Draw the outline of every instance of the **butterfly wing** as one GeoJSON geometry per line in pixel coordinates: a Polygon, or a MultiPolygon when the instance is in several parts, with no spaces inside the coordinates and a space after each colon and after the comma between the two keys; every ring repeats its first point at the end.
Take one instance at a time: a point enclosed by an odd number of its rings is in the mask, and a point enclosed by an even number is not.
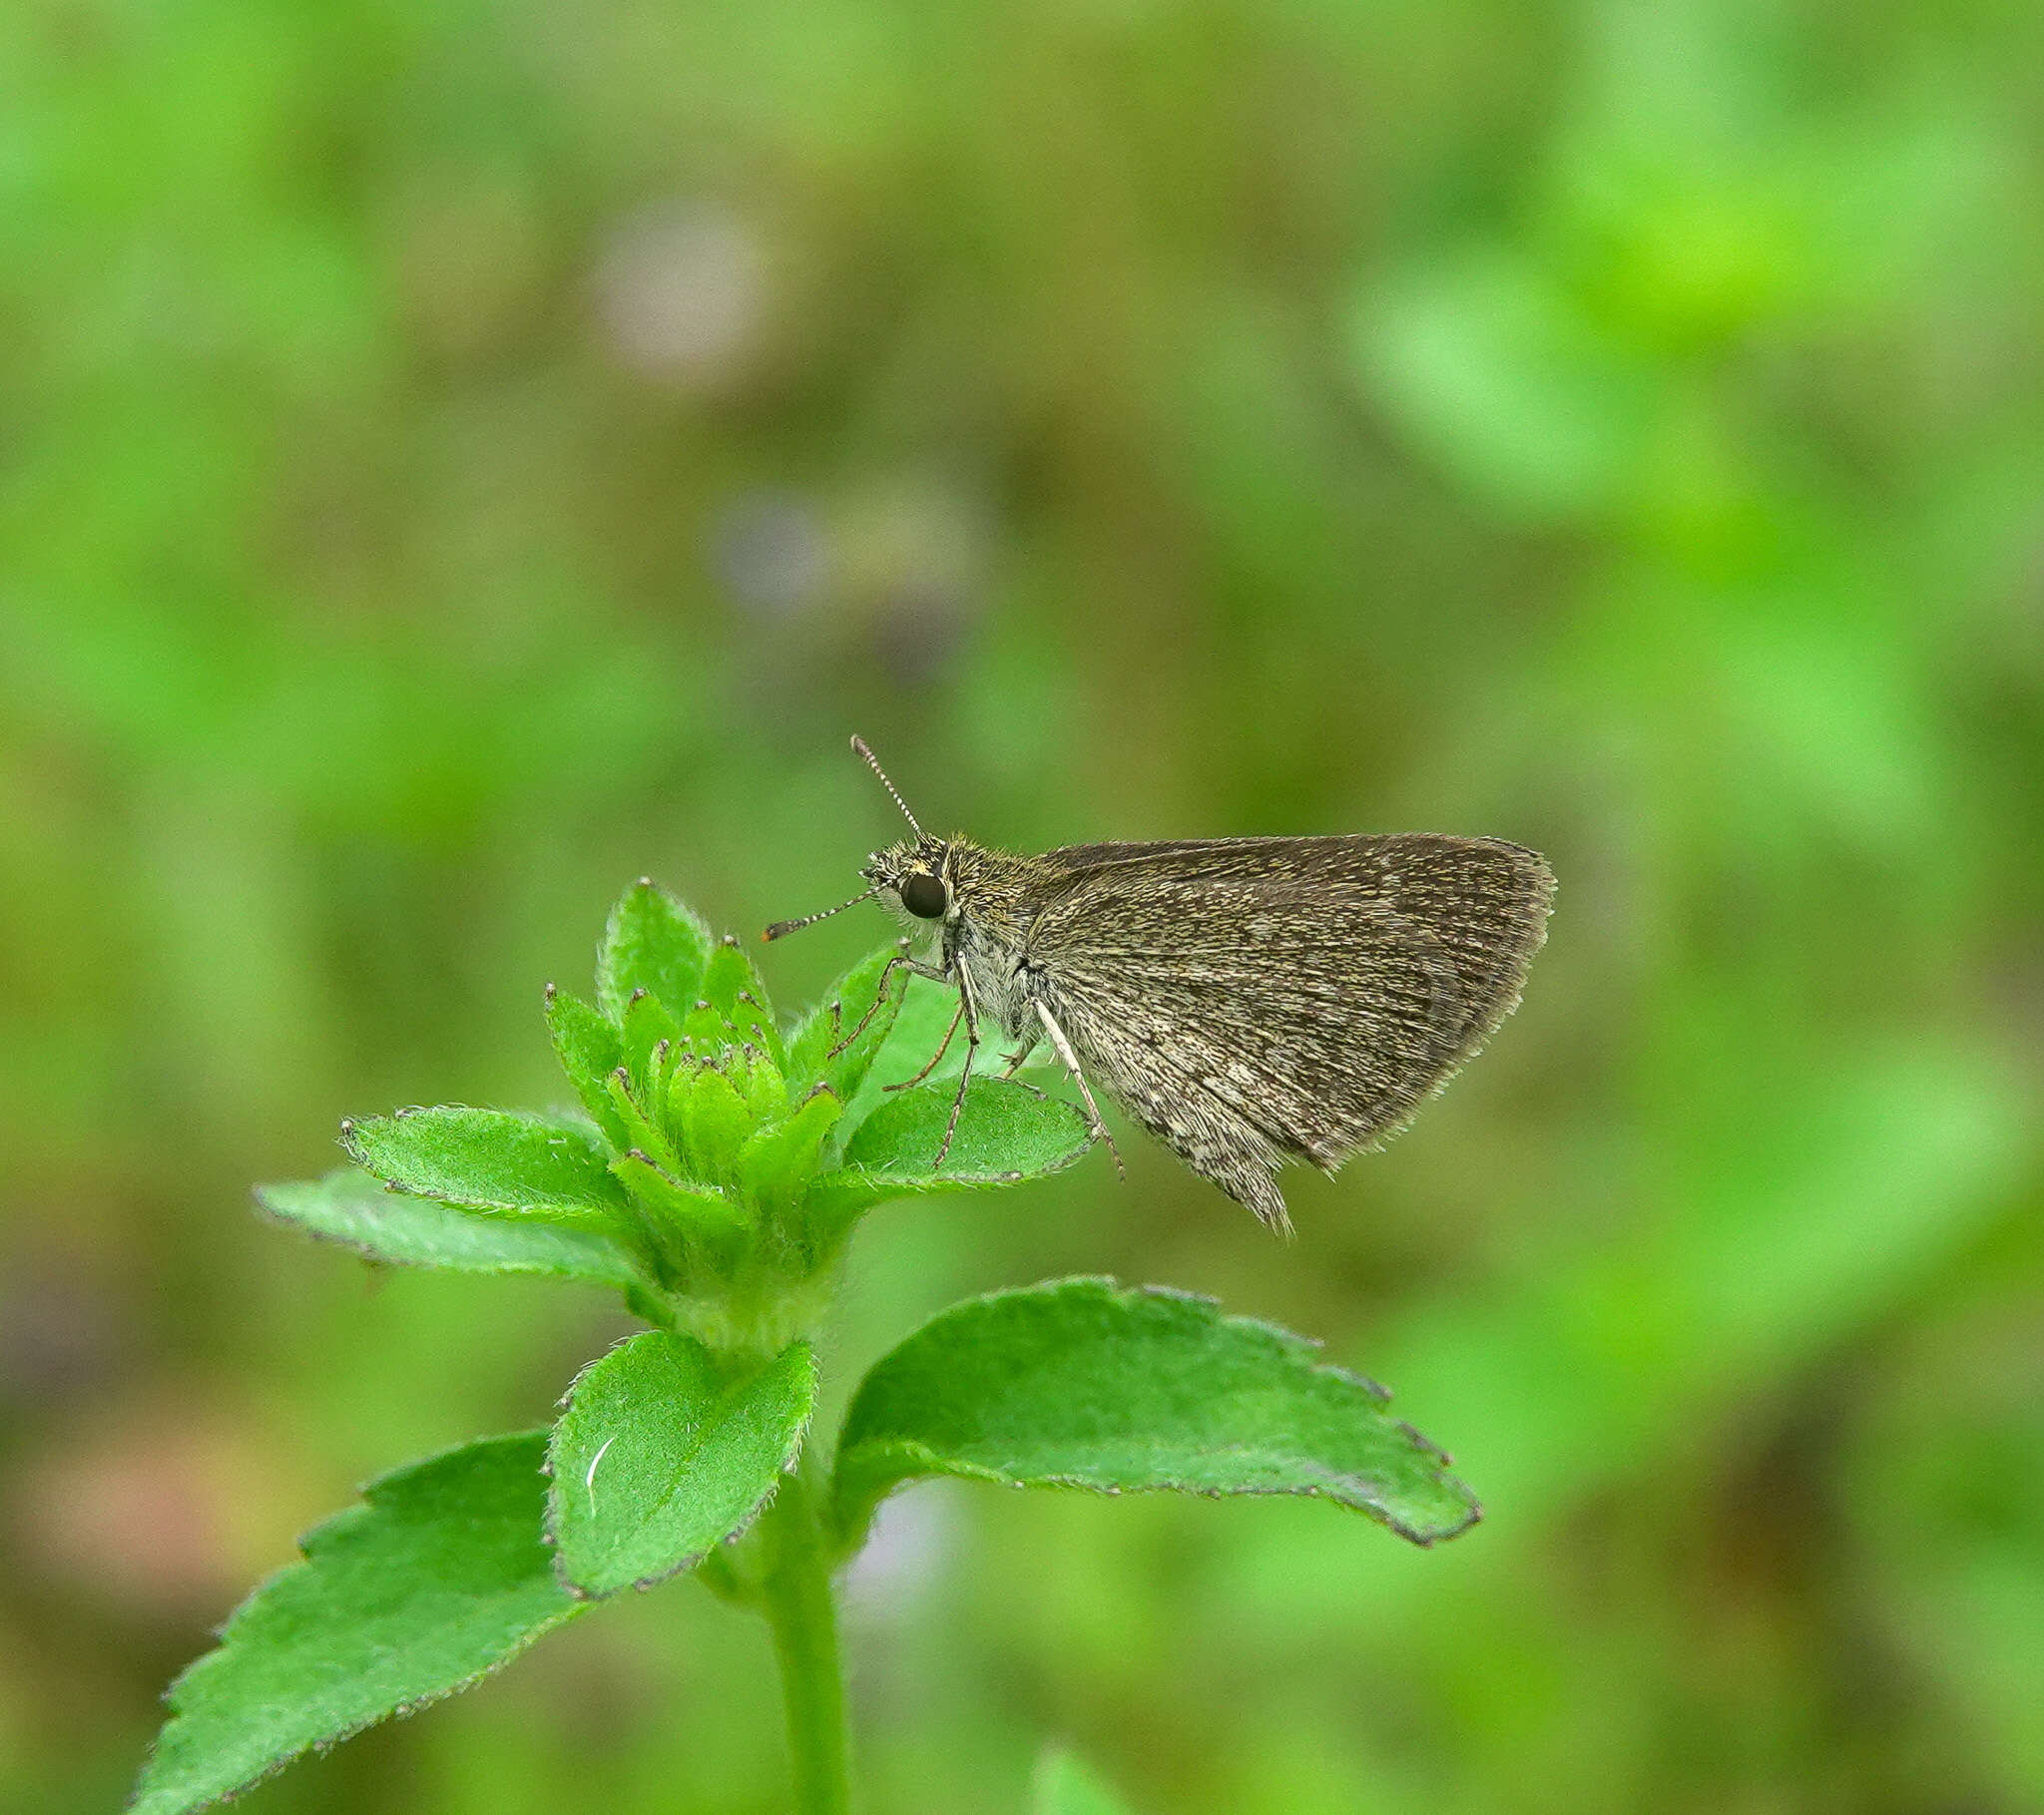
{"type": "Polygon", "coordinates": [[[1196,1170],[1276,1225],[1286,1218],[1273,1175],[1287,1156],[1331,1169],[1356,1150],[1388,1139],[1473,1055],[1517,1003],[1528,964],[1544,938],[1553,877],[1538,853],[1498,840],[1406,835],[1082,846],[1048,854],[1058,873],[1029,925],[1025,956],[1038,993],[1070,1039],[1084,1071],[1196,1170]]]}

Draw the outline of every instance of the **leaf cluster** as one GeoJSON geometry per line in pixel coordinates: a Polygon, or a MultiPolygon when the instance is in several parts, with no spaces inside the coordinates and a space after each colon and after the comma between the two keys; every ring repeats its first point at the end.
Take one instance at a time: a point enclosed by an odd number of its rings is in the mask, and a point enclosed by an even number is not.
{"type": "Polygon", "coordinates": [[[661,1327],[689,1329],[713,1347],[775,1356],[809,1321],[852,1227],[876,1203],[908,1193],[983,1188],[1061,1169],[1086,1150],[1087,1126],[1074,1110],[1021,1084],[974,1078],[942,1170],[932,1163],[954,1101],[950,1083],[926,1083],[892,1094],[860,1093],[897,1020],[905,978],[878,952],[845,975],[821,1007],[782,1032],[755,966],[736,938],[719,940],[673,896],[643,879],[616,904],[599,956],[594,1003],[549,985],[545,1020],[580,1110],[543,1116],[450,1105],[343,1123],[343,1145],[364,1174],[427,1209],[372,1213],[359,1174],[265,1193],[267,1210],[387,1258],[569,1274],[623,1286],[634,1309],[661,1327]]]}

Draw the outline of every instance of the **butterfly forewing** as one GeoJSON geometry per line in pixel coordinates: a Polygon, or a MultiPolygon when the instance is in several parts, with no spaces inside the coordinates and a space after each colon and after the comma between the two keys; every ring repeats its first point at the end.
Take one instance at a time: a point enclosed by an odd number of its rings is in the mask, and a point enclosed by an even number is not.
{"type": "Polygon", "coordinates": [[[1292,1155],[1330,1169],[1351,1153],[1395,1134],[1515,1007],[1528,962],[1542,941],[1553,878],[1538,854],[1501,841],[1406,835],[1096,845],[1051,852],[1042,862],[1046,885],[1029,924],[1026,961],[1087,1074],[1194,1168],[1276,1224],[1285,1220],[1273,1172],[1292,1155]]]}

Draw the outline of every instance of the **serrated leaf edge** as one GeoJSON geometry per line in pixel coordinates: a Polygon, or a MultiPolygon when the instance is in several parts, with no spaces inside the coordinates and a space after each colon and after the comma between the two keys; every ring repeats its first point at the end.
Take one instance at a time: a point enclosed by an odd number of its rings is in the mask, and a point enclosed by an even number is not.
{"type": "MultiPolygon", "coordinates": [[[[622,1243],[603,1229],[542,1222],[536,1218],[525,1219],[526,1226],[548,1228],[565,1235],[583,1234],[609,1243],[626,1276],[617,1278],[532,1263],[510,1262],[483,1267],[467,1267],[423,1258],[403,1257],[380,1251],[361,1241],[310,1224],[272,1207],[263,1193],[278,1187],[275,1182],[252,1186],[252,1197],[259,1218],[268,1224],[355,1255],[366,1264],[427,1271],[466,1272],[481,1277],[500,1274],[557,1278],[598,1288],[624,1291],[635,1285],[653,1290],[653,1284],[622,1243]]],[[[367,1174],[384,1193],[434,1203],[462,1215],[476,1215],[474,1207],[392,1188],[367,1174]]],[[[521,1226],[518,1217],[483,1217],[508,1226],[521,1226]]],[[[319,1183],[324,1180],[288,1180],[280,1184],[319,1183]]]]}
{"type": "MultiPolygon", "coordinates": [[[[1436,1462],[1443,1485],[1466,1504],[1467,1515],[1448,1530],[1419,1531],[1361,1493],[1347,1499],[1326,1486],[1194,1488],[1168,1483],[1127,1485],[1062,1474],[1021,1478],[979,1465],[949,1463],[897,1479],[847,1522],[833,1462],[830,1509],[841,1546],[849,1549],[864,1532],[879,1504],[900,1489],[933,1477],[986,1481],[995,1485],[1088,1491],[1113,1499],[1126,1494],[1183,1493],[1209,1499],[1288,1497],[1325,1500],[1367,1517],[1418,1548],[1428,1549],[1466,1533],[1484,1518],[1480,1499],[1450,1470],[1452,1457],[1401,1418],[1394,1426],[1436,1462]]],[[[1172,1299],[1216,1312],[1216,1322],[1274,1335],[1308,1372],[1327,1374],[1361,1390],[1379,1412],[1389,1407],[1391,1392],[1371,1378],[1334,1363],[1313,1360],[1324,1343],[1259,1317],[1222,1313],[1217,1297],[1180,1288],[1150,1284],[1125,1286],[1110,1275],[1076,1275],[1014,1288],[1000,1288],[956,1301],[934,1314],[874,1363],[875,1370],[900,1349],[950,1318],[993,1304],[1032,1296],[1053,1297],[1075,1288],[1098,1287],[1106,1299],[1125,1306],[1143,1298],[1172,1299]]],[[[936,1452],[916,1441],[895,1439],[877,1442],[860,1441],[856,1447],[882,1457],[924,1457],[942,1463],[936,1452]]],[[[862,1379],[845,1411],[847,1423],[865,1383],[862,1379]]],[[[845,1453],[841,1428],[838,1457],[845,1453]]]]}
{"type": "MultiPolygon", "coordinates": [[[[341,1120],[339,1144],[351,1163],[376,1179],[387,1192],[437,1202],[460,1210],[539,1220],[546,1212],[494,1200],[454,1198],[382,1178],[360,1153],[356,1131],[362,1123],[378,1121],[402,1121],[437,1111],[462,1111],[499,1116],[584,1136],[589,1142],[606,1178],[610,1178],[609,1161],[613,1149],[604,1132],[590,1117],[575,1111],[559,1110],[544,1112],[452,1103],[398,1108],[384,1116],[350,1117],[341,1120]]],[[[596,1218],[607,1213],[614,1215],[618,1206],[610,1205],[607,1212],[586,1204],[562,1202],[560,1209],[576,1211],[588,1219],[587,1226],[597,1227],[596,1218]]]]}
{"type": "Polygon", "coordinates": [[[606,997],[616,994],[616,979],[610,964],[612,943],[619,923],[635,896],[650,894],[664,902],[677,918],[702,938],[705,965],[716,945],[716,937],[707,923],[680,897],[650,876],[641,876],[622,893],[610,911],[599,947],[596,977],[596,1005],[600,1013],[617,1025],[621,1023],[624,1004],[613,1014],[606,997]]]}
{"type": "MultiPolygon", "coordinates": [[[[975,1073],[975,1082],[1017,1087],[1039,1101],[1065,1111],[1084,1132],[1084,1137],[1076,1146],[1050,1163],[1025,1169],[1005,1168],[998,1172],[972,1172],[941,1168],[903,1173],[874,1167],[864,1162],[838,1165],[812,1179],[811,1189],[833,1180],[855,1177],[863,1182],[875,1178],[908,1181],[904,1189],[887,1191],[887,1195],[907,1195],[953,1188],[980,1188],[1051,1176],[1081,1161],[1097,1143],[1097,1136],[1076,1105],[1017,1080],[987,1078],[975,1073]]],[[[846,1145],[863,1130],[881,1106],[875,1104],[842,1135],[846,1145]]],[[[830,1132],[838,1134],[841,1123],[830,1132]]]]}
{"type": "MultiPolygon", "coordinates": [[[[780,1477],[790,1473],[799,1461],[816,1414],[819,1389],[795,1433],[787,1457],[778,1468],[775,1480],[736,1527],[704,1549],[690,1555],[667,1570],[610,1588],[594,1589],[582,1587],[567,1576],[559,1546],[554,1497],[554,1434],[560,1426],[550,1427],[542,1471],[550,1485],[545,1501],[542,1540],[550,1552],[554,1577],[559,1586],[582,1606],[594,1606],[630,1591],[645,1591],[696,1569],[721,1544],[735,1543],[750,1533],[777,1495],[780,1477]]],[[[682,1340],[694,1340],[674,1331],[637,1331],[620,1338],[579,1370],[556,1404],[565,1414],[582,1379],[611,1355],[647,1334],[666,1334],[682,1340]]],[[[810,1343],[811,1374],[820,1374],[810,1343]]],[[[766,1365],[770,1366],[780,1358],[776,1356],[766,1365]]]]}
{"type": "MultiPolygon", "coordinates": [[[[227,1652],[237,1620],[282,1578],[297,1570],[315,1567],[307,1548],[322,1532],[344,1521],[357,1521],[374,1507],[376,1492],[393,1480],[480,1444],[546,1435],[546,1430],[531,1430],[457,1443],[389,1471],[356,1489],[359,1505],[342,1509],[303,1531],[294,1542],[300,1557],[265,1574],[213,1631],[218,1643],[184,1666],[159,1699],[172,1712],[151,1743],[124,1811],[140,1805],[149,1772],[172,1725],[188,1716],[176,1704],[178,1691],[202,1669],[227,1652]]],[[[586,1611],[593,1602],[573,1597],[555,1616],[514,1642],[502,1655],[455,1683],[419,1697],[278,1757],[232,1787],[200,1801],[178,1805],[180,1812],[211,1807],[237,1799],[306,1756],[321,1756],[354,1736],[388,1720],[405,1718],[475,1686],[504,1668],[549,1631],[586,1611]]]]}

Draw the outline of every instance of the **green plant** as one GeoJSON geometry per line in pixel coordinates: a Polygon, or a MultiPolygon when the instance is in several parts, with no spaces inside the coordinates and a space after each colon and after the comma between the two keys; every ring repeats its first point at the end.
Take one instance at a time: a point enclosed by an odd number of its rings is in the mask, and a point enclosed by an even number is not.
{"type": "MultiPolygon", "coordinates": [[[[379,1260],[492,1272],[538,1272],[615,1287],[649,1326],[582,1370],[552,1430],[481,1439],[387,1475],[303,1541],[304,1559],[259,1588],[169,1692],[173,1711],[137,1788],[139,1815],[174,1815],[238,1792],[296,1756],[472,1683],[548,1630],[616,1593],[685,1573],[768,1621],[781,1668],[797,1810],[816,1815],[850,1805],[832,1573],[861,1547],[879,1501],[909,1481],[943,1474],[1021,1486],[1315,1495],[1360,1511],[1421,1546],[1464,1531],[1478,1511],[1437,1450],[1387,1414],[1381,1387],[1320,1362],[1307,1341],[1178,1292],[1077,1277],[967,1300],[940,1313],[875,1365],[855,1391],[826,1467],[809,1435],[818,1382],[816,1347],[845,1243],[863,1212],[892,1196],[1002,1187],[1070,1165],[1089,1145],[1086,1119],[1025,1083],[974,1078],[943,1169],[933,1164],[954,1092],[933,1081],[890,1092],[875,1061],[908,1036],[901,985],[879,996],[887,952],[852,969],[826,1004],[784,1032],[748,956],[645,880],[618,902],[600,954],[595,1005],[549,988],[546,1019],[582,1112],[533,1116],[449,1106],[342,1124],[354,1169],[257,1192],[269,1215],[379,1260]]],[[[1105,1795],[1063,1764],[1046,1777],[1045,1806],[1103,1807],[1105,1795]]]]}

